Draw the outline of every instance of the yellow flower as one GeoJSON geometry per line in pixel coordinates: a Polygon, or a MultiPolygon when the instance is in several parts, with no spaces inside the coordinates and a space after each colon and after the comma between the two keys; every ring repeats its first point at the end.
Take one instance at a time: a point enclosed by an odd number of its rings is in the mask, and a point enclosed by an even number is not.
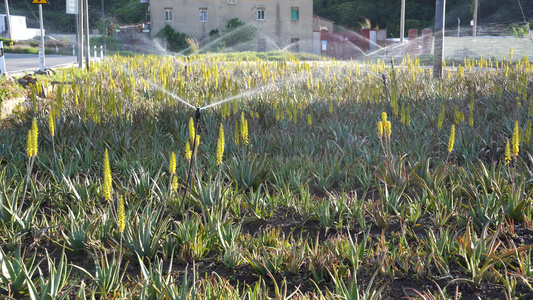
{"type": "Polygon", "coordinates": [[[512,140],[512,152],[513,156],[517,156],[519,152],[519,145],[520,141],[519,128],[518,121],[515,121],[515,125],[512,140]]]}
{"type": "Polygon", "coordinates": [[[442,103],[441,105],[441,111],[439,115],[437,127],[440,130],[441,129],[443,124],[445,111],[445,107],[442,103]]]}
{"type": "Polygon", "coordinates": [[[243,130],[244,134],[242,138],[244,143],[245,144],[249,144],[248,126],[248,123],[246,119],[244,119],[244,132],[243,130]]]}
{"type": "Polygon", "coordinates": [[[505,165],[506,165],[510,162],[512,158],[511,155],[510,144],[508,139],[507,139],[505,151],[505,157],[504,155],[505,165]]]}
{"type": "Polygon", "coordinates": [[[187,160],[191,160],[192,156],[192,153],[189,141],[186,142],[185,153],[185,157],[187,160]]]}
{"type": "Polygon", "coordinates": [[[240,131],[240,136],[244,144],[248,144],[249,143],[248,134],[248,125],[247,121],[244,116],[244,115],[243,111],[241,114],[240,131]]]}
{"type": "Polygon", "coordinates": [[[53,107],[52,108],[49,113],[49,117],[48,120],[50,133],[53,138],[55,134],[55,125],[56,127],[55,120],[55,113],[53,107]]]}
{"type": "Polygon", "coordinates": [[[225,144],[224,130],[222,122],[220,125],[219,134],[217,145],[216,160],[217,158],[217,165],[221,165],[223,156],[225,144]]]}
{"type": "Polygon", "coordinates": [[[240,141],[240,131],[238,123],[236,122],[235,126],[234,129],[235,127],[234,136],[234,141],[236,145],[239,145],[240,141]]]}
{"type": "Polygon", "coordinates": [[[36,118],[34,117],[32,122],[32,126],[31,130],[32,134],[32,156],[37,156],[38,150],[38,128],[36,120],[36,118]]]}
{"type": "Polygon", "coordinates": [[[120,195],[119,200],[117,212],[117,220],[119,233],[121,233],[122,234],[125,228],[125,215],[124,200],[122,195],[120,195]]]}
{"type": "Polygon", "coordinates": [[[32,140],[33,134],[32,136],[32,132],[31,128],[28,132],[27,141],[27,147],[26,152],[27,150],[27,156],[29,157],[33,157],[33,144],[32,140]]]}
{"type": "Polygon", "coordinates": [[[451,153],[453,149],[455,137],[455,125],[452,124],[449,140],[448,147],[448,152],[451,153]]]}
{"type": "Polygon", "coordinates": [[[387,114],[386,112],[382,112],[381,116],[383,124],[385,124],[385,123],[387,120],[387,114]]]}
{"type": "Polygon", "coordinates": [[[194,142],[195,132],[195,127],[193,118],[191,117],[189,121],[189,137],[192,144],[194,142]]]}
{"type": "Polygon", "coordinates": [[[175,152],[172,152],[169,164],[169,171],[171,176],[175,174],[177,165],[176,164],[176,157],[175,152]]]}
{"type": "Polygon", "coordinates": [[[383,123],[384,122],[380,121],[378,123],[378,132],[380,139],[382,138],[383,134],[383,123]]]}
{"type": "Polygon", "coordinates": [[[106,201],[112,200],[111,199],[112,187],[112,183],[111,170],[109,160],[108,151],[106,148],[105,152],[104,161],[104,197],[106,201]]]}
{"type": "Polygon", "coordinates": [[[388,137],[389,138],[390,138],[392,130],[391,132],[391,122],[389,121],[387,121],[383,124],[385,124],[385,131],[388,137]]]}
{"type": "Polygon", "coordinates": [[[178,180],[177,176],[174,176],[172,180],[172,189],[177,190],[178,188],[178,180]]]}
{"type": "Polygon", "coordinates": [[[312,124],[312,118],[311,114],[308,114],[307,117],[308,125],[311,126],[312,124]]]}

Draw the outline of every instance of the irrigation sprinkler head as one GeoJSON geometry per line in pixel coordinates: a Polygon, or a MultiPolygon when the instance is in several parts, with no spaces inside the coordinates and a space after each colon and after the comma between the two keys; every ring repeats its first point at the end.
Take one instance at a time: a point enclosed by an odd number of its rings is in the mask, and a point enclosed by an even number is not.
{"type": "Polygon", "coordinates": [[[201,115],[201,111],[200,113],[201,107],[196,107],[195,118],[196,116],[196,122],[197,120],[198,122],[201,115]]]}

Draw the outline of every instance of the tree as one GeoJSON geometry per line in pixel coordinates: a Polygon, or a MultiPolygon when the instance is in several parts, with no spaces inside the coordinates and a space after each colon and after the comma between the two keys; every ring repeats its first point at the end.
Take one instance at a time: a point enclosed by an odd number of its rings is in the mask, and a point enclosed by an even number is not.
{"type": "Polygon", "coordinates": [[[167,43],[167,50],[174,51],[178,52],[188,48],[190,46],[187,42],[187,35],[183,33],[177,32],[168,24],[156,34],[155,37],[164,39],[167,43]]]}

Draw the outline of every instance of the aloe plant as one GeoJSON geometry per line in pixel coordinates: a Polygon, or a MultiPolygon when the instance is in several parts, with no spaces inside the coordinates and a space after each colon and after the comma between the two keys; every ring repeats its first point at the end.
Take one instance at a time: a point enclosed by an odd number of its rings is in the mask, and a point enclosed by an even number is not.
{"type": "Polygon", "coordinates": [[[149,205],[143,209],[140,215],[135,217],[128,226],[126,226],[123,237],[124,245],[129,251],[129,255],[133,257],[137,255],[143,258],[153,259],[161,247],[161,239],[169,224],[170,220],[167,218],[163,218],[161,209],[156,209],[149,205]]]}
{"type": "Polygon", "coordinates": [[[65,252],[63,251],[59,260],[58,266],[48,255],[47,259],[48,265],[48,273],[46,277],[38,267],[40,275],[37,281],[38,285],[33,282],[31,277],[30,270],[24,270],[26,278],[26,282],[29,292],[30,297],[32,300],[43,299],[47,300],[58,299],[66,299],[69,294],[62,293],[62,289],[66,286],[71,270],[68,265],[65,252]]]}
{"type": "Polygon", "coordinates": [[[19,244],[14,254],[5,253],[3,249],[0,249],[0,266],[2,270],[0,277],[0,284],[2,288],[8,295],[10,297],[25,295],[29,293],[27,282],[27,277],[33,277],[41,262],[36,263],[36,252],[25,262],[25,252],[22,251],[21,244],[19,244]]]}

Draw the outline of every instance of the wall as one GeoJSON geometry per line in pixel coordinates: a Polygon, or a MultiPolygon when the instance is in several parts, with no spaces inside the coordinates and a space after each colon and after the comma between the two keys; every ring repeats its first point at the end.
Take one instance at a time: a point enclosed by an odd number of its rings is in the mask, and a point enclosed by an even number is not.
{"type": "Polygon", "coordinates": [[[321,41],[326,41],[326,50],[322,49],[321,53],[327,56],[345,60],[361,57],[364,57],[367,53],[375,51],[381,47],[386,46],[387,43],[386,38],[386,30],[364,29],[360,33],[351,31],[345,32],[336,32],[332,33],[325,31],[321,31],[321,41]]]}
{"type": "Polygon", "coordinates": [[[206,41],[211,30],[218,29],[221,34],[226,28],[227,22],[233,18],[237,18],[244,23],[255,26],[258,30],[260,37],[267,46],[267,50],[272,49],[282,49],[290,46],[293,39],[299,39],[299,51],[312,52],[313,1],[309,0],[236,0],[236,4],[230,4],[228,0],[207,0],[203,1],[191,0],[151,0],[150,5],[152,23],[151,38],[155,35],[167,24],[171,25],[175,30],[196,38],[201,42],[206,41]],[[164,8],[173,8],[173,22],[166,23],[164,19],[164,8]],[[199,8],[208,8],[208,22],[199,22],[199,8]],[[299,7],[299,21],[291,20],[291,7],[299,7]],[[265,9],[265,20],[257,20],[257,9],[265,9]]]}
{"type": "MultiPolygon", "coordinates": [[[[26,23],[26,16],[21,16],[11,15],[11,28],[12,26],[11,38],[16,41],[21,40],[27,40],[32,38],[38,35],[40,36],[40,29],[28,29],[26,23]]],[[[5,14],[0,14],[0,33],[3,33],[6,29],[6,18],[7,18],[5,14]]]]}

